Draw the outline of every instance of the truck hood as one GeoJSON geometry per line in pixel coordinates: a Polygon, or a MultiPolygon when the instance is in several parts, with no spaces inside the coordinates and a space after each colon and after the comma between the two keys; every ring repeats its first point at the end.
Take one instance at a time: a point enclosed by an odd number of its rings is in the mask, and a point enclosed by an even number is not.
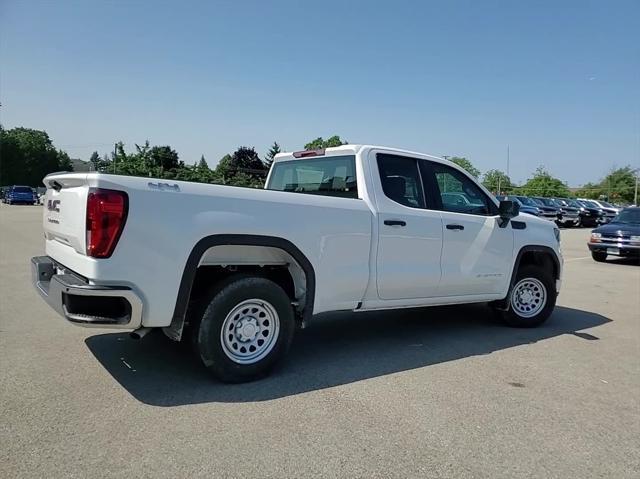
{"type": "Polygon", "coordinates": [[[623,236],[640,235],[640,225],[636,224],[617,223],[613,222],[594,229],[593,232],[610,235],[619,236],[623,236]]]}
{"type": "Polygon", "coordinates": [[[562,210],[568,212],[568,213],[577,214],[579,211],[579,209],[574,207],[562,207],[562,210]]]}
{"type": "Polygon", "coordinates": [[[527,224],[535,225],[539,225],[540,227],[553,229],[556,225],[552,222],[551,222],[546,219],[539,217],[521,210],[521,214],[520,214],[512,219],[516,221],[521,221],[527,224]]]}

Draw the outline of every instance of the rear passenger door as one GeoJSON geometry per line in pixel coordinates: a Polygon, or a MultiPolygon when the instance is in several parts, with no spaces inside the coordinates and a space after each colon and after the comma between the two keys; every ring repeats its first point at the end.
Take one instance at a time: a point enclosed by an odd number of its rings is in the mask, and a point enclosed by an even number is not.
{"type": "Polygon", "coordinates": [[[378,294],[381,299],[388,300],[428,298],[437,296],[441,274],[440,261],[442,246],[442,222],[440,212],[427,209],[427,203],[420,170],[418,163],[424,161],[412,157],[383,153],[371,153],[376,155],[375,161],[371,161],[374,171],[374,188],[378,214],[377,283],[378,294]]]}
{"type": "Polygon", "coordinates": [[[510,276],[514,240],[511,225],[501,228],[498,223],[498,213],[497,206],[479,186],[463,172],[444,164],[429,161],[423,163],[422,173],[425,180],[425,189],[435,203],[435,207],[441,210],[443,225],[443,244],[441,261],[442,275],[439,287],[439,296],[490,295],[502,292],[510,276]]]}

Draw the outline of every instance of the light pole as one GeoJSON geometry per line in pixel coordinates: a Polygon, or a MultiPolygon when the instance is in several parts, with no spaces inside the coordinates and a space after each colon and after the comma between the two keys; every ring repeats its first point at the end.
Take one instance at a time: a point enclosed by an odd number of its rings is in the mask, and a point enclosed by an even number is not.
{"type": "MultiPolygon", "coordinates": [[[[506,175],[508,179],[509,177],[509,170],[510,156],[510,152],[509,145],[507,145],[507,160],[506,175]]],[[[501,188],[501,175],[499,175],[498,182],[498,195],[502,195],[501,188]]]]}
{"type": "Polygon", "coordinates": [[[116,173],[116,169],[117,153],[117,143],[115,143],[114,146],[114,158],[113,160],[114,174],[116,173]]]}

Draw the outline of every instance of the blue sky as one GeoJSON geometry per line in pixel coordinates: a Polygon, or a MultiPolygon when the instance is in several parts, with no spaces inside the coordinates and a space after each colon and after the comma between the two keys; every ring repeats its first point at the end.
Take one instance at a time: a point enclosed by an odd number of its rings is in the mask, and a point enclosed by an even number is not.
{"type": "Polygon", "coordinates": [[[96,149],[102,154],[112,150],[114,141],[121,140],[133,149],[133,143],[171,144],[185,162],[194,163],[204,153],[210,165],[239,145],[255,146],[262,155],[275,139],[288,150],[300,149],[308,139],[338,134],[351,143],[370,143],[401,147],[433,154],[467,156],[482,172],[492,168],[506,169],[506,148],[510,144],[512,178],[522,182],[541,164],[573,186],[602,177],[612,166],[640,165],[640,1],[442,1],[338,1],[310,2],[250,1],[206,2],[184,1],[44,2],[4,0],[0,4],[0,120],[5,127],[24,126],[47,130],[56,145],[85,160],[96,149]]]}

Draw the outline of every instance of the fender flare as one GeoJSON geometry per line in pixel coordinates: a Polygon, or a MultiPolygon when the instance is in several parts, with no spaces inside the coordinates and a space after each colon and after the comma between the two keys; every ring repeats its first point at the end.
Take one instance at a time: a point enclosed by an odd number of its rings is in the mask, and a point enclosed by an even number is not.
{"type": "Polygon", "coordinates": [[[516,276],[520,265],[521,260],[525,253],[531,252],[535,252],[549,254],[551,257],[555,267],[558,272],[559,277],[561,273],[561,266],[560,261],[555,251],[550,246],[536,245],[524,245],[519,251],[515,260],[507,295],[507,299],[512,288],[515,283],[516,276]]]}
{"type": "Polygon", "coordinates": [[[305,302],[302,312],[302,321],[307,321],[312,317],[315,297],[315,288],[316,282],[314,269],[311,263],[303,253],[291,242],[283,238],[271,236],[236,234],[221,234],[204,237],[197,242],[189,255],[182,275],[175,306],[170,326],[164,329],[165,333],[174,340],[180,340],[188,307],[192,288],[199,262],[205,252],[212,247],[224,245],[253,246],[264,246],[278,248],[291,255],[304,271],[306,282],[306,291],[305,302]]]}
{"type": "Polygon", "coordinates": [[[551,256],[554,265],[558,272],[558,277],[561,273],[561,265],[558,257],[555,251],[551,247],[540,245],[525,245],[519,250],[515,260],[506,296],[502,300],[497,300],[491,303],[497,307],[497,309],[505,311],[509,309],[509,298],[516,279],[521,260],[525,253],[531,252],[535,252],[547,254],[551,256]]]}

